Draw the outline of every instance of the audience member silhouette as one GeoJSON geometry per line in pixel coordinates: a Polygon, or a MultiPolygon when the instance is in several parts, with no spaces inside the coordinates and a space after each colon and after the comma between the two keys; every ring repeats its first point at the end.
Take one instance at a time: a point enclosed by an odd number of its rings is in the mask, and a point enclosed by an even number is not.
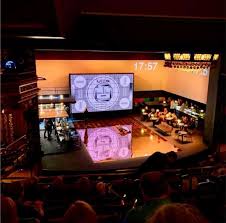
{"type": "Polygon", "coordinates": [[[208,221],[203,217],[199,211],[199,210],[192,206],[187,204],[171,203],[172,204],[167,204],[162,206],[158,209],[157,209],[153,215],[147,222],[148,223],[208,223],[208,221]]]}
{"type": "Polygon", "coordinates": [[[10,198],[5,196],[1,195],[1,222],[4,223],[17,223],[19,222],[18,219],[16,203],[10,198]]]}
{"type": "Polygon", "coordinates": [[[168,192],[168,184],[165,179],[165,177],[161,172],[157,171],[153,171],[153,172],[146,173],[142,175],[140,182],[141,193],[143,197],[144,205],[142,206],[135,207],[130,210],[126,216],[124,223],[142,223],[146,222],[147,218],[160,206],[164,204],[170,203],[168,192]]]}
{"type": "Polygon", "coordinates": [[[162,170],[166,168],[173,168],[176,166],[177,154],[173,151],[171,151],[165,154],[160,152],[156,152],[151,155],[140,167],[138,171],[138,173],[141,173],[154,170],[162,170]]]}
{"type": "Polygon", "coordinates": [[[96,213],[91,206],[87,203],[83,201],[78,200],[72,204],[66,212],[64,216],[64,223],[97,223],[97,217],[96,213]]]}

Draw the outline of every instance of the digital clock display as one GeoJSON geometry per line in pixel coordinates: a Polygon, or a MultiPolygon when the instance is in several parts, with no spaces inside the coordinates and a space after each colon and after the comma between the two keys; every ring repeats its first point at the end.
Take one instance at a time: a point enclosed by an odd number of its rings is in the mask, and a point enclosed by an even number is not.
{"type": "Polygon", "coordinates": [[[155,70],[158,63],[156,62],[150,62],[138,61],[140,62],[136,62],[134,65],[134,69],[137,71],[153,71],[155,70]]]}

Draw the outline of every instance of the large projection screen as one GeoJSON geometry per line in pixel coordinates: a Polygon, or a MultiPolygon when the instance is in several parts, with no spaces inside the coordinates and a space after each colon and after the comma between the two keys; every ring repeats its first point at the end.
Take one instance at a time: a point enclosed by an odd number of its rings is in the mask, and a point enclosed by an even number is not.
{"type": "Polygon", "coordinates": [[[133,85],[134,73],[101,73],[83,74],[70,74],[70,86],[71,96],[76,100],[76,104],[71,104],[71,113],[82,113],[86,111],[91,112],[115,111],[126,110],[131,110],[133,106],[133,85]]]}

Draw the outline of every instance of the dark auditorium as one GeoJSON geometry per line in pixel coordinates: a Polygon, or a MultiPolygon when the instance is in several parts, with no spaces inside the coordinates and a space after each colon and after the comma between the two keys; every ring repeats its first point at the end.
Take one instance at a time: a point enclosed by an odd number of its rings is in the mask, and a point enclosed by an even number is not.
{"type": "Polygon", "coordinates": [[[209,1],[203,0],[159,0],[155,1],[115,0],[1,0],[1,7],[1,141],[1,223],[226,223],[226,0],[209,1]]]}

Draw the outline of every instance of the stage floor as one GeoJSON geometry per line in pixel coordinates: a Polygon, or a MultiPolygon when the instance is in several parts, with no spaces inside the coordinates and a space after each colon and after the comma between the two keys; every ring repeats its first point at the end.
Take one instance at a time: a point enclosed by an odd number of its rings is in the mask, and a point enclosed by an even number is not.
{"type": "MultiPolygon", "coordinates": [[[[197,133],[193,138],[192,143],[181,144],[176,138],[174,134],[171,136],[163,136],[154,129],[149,122],[141,122],[136,116],[130,116],[121,118],[94,120],[82,121],[75,122],[74,124],[82,140],[81,149],[75,150],[72,148],[65,149],[55,145],[56,140],[48,141],[45,139],[41,139],[44,154],[50,154],[43,157],[42,162],[42,166],[44,170],[57,171],[92,171],[108,169],[128,168],[135,167],[141,164],[152,154],[157,151],[164,153],[171,151],[177,152],[179,158],[191,155],[200,152],[208,147],[202,142],[202,136],[197,133]],[[115,126],[119,126],[123,129],[125,133],[120,133],[119,129],[115,126]]],[[[41,138],[43,138],[43,133],[41,133],[41,138]]]]}

